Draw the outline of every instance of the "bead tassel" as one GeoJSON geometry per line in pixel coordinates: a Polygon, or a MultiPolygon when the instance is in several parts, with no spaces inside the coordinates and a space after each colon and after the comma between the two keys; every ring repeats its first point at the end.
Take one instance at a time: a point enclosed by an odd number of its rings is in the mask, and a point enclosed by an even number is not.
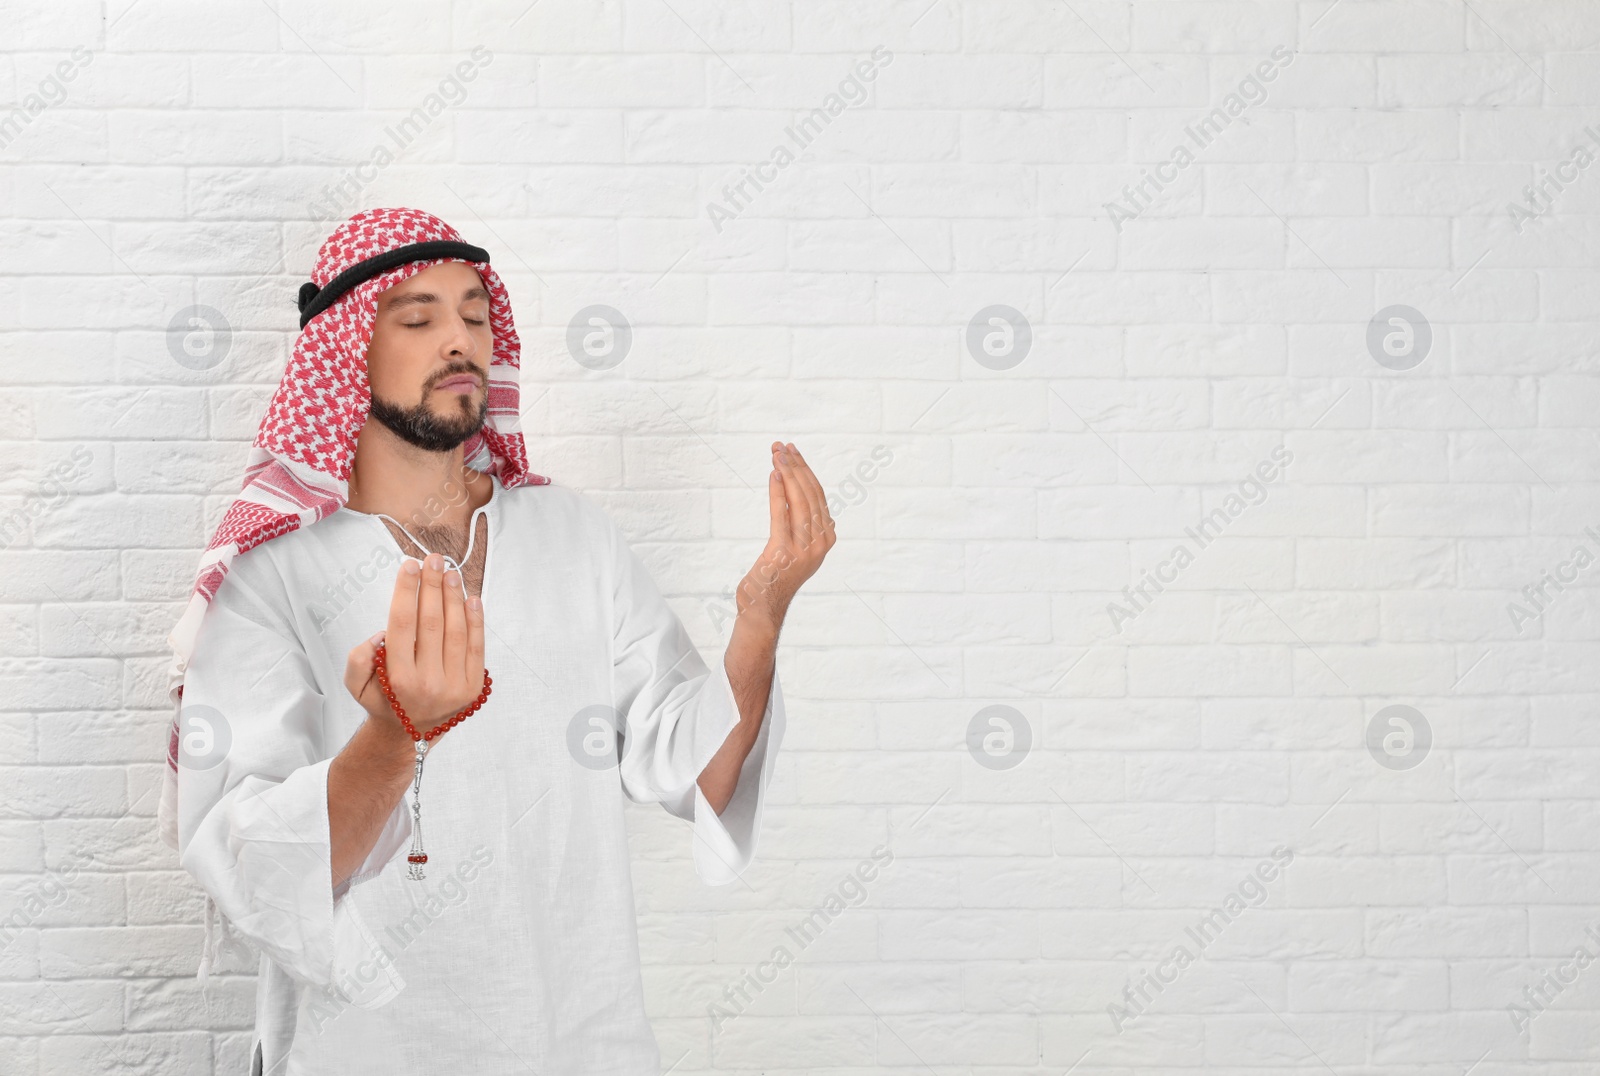
{"type": "Polygon", "coordinates": [[[486,668],[483,687],[472,704],[424,734],[418,732],[394,694],[387,677],[385,647],[380,643],[375,650],[374,668],[385,696],[414,743],[416,751],[412,809],[414,838],[408,855],[409,877],[414,880],[422,880],[424,876],[423,866],[429,859],[422,846],[420,789],[424,758],[432,741],[448,729],[458,724],[480,708],[492,692],[492,680],[486,668]]]}

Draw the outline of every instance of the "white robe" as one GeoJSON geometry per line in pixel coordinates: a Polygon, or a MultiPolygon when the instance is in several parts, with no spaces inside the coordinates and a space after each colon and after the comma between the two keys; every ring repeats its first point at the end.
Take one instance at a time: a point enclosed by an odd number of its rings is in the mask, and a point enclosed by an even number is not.
{"type": "Polygon", "coordinates": [[[186,675],[180,728],[196,747],[179,768],[179,860],[208,893],[205,975],[213,949],[212,907],[261,952],[256,1033],[266,1076],[438,1073],[658,1076],[661,1058],[644,1007],[623,795],[690,821],[695,873],[707,884],[727,884],[752,861],[773,756],[781,744],[785,715],[775,670],[758,737],[723,814],[713,812],[695,780],[740,719],[722,659],[708,667],[645,569],[608,516],[581,493],[553,484],[506,489],[495,479],[492,499],[474,513],[489,517],[483,591],[491,698],[427,752],[421,788],[426,880],[407,878],[412,796],[409,784],[370,855],[347,884],[332,889],[327,798],[328,765],[367,716],[342,683],[348,651],[383,628],[403,551],[379,516],[346,509],[238,555],[207,612],[186,675]],[[622,743],[609,737],[602,707],[613,707],[622,743]]]}

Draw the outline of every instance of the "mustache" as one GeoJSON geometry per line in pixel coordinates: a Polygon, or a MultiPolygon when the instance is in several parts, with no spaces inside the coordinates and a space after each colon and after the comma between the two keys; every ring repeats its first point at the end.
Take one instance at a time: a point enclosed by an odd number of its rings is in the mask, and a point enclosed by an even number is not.
{"type": "Polygon", "coordinates": [[[469,363],[464,363],[448,367],[434,375],[428,383],[430,388],[449,379],[466,375],[471,376],[477,381],[480,387],[486,386],[487,376],[483,370],[469,363]]]}

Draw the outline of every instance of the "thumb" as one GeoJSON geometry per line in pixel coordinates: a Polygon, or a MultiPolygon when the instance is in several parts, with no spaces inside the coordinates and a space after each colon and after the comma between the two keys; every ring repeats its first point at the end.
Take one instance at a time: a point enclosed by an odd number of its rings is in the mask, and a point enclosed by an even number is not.
{"type": "Polygon", "coordinates": [[[345,683],[352,696],[359,700],[369,684],[376,681],[374,666],[377,646],[384,641],[386,632],[381,631],[351,649],[348,656],[345,683]]]}
{"type": "Polygon", "coordinates": [[[786,501],[784,483],[775,466],[769,473],[768,491],[769,495],[769,510],[771,538],[776,541],[787,542],[791,536],[788,507],[786,501]]]}

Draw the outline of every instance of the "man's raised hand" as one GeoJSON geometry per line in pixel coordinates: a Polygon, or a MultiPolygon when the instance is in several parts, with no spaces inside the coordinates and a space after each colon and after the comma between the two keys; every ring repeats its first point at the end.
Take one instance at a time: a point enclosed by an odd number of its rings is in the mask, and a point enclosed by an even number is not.
{"type": "Polygon", "coordinates": [[[765,549],[737,589],[738,611],[742,614],[748,609],[770,622],[771,629],[777,631],[797,590],[819,567],[836,540],[835,525],[828,510],[826,496],[821,485],[793,443],[772,442],[773,470],[769,476],[770,537],[765,549]]]}
{"type": "Polygon", "coordinates": [[[444,572],[444,558],[435,552],[420,563],[413,558],[405,558],[397,575],[386,630],[356,646],[349,652],[345,682],[351,693],[381,728],[409,741],[373,670],[377,642],[384,641],[389,685],[417,731],[423,734],[473,703],[482,688],[484,677],[484,620],[481,600],[466,599],[459,571],[444,572]]]}

